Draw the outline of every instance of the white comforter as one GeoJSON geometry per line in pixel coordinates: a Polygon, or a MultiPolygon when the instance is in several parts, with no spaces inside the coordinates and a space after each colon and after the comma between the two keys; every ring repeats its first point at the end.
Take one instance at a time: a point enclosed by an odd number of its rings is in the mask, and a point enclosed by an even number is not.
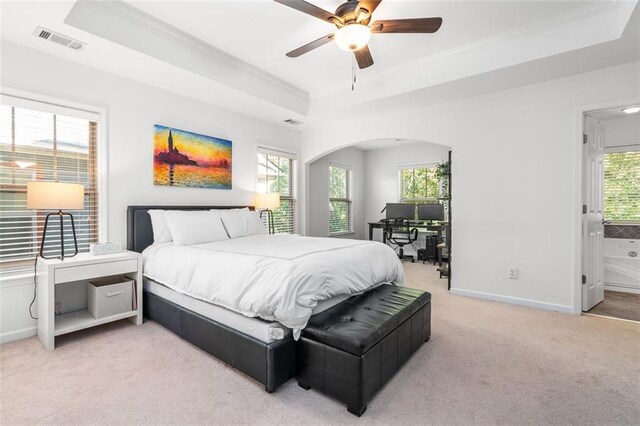
{"type": "Polygon", "coordinates": [[[383,283],[404,284],[404,270],[394,251],[384,244],[368,241],[327,238],[316,238],[293,235],[254,235],[211,243],[189,246],[176,246],[172,243],[155,244],[144,250],[144,275],[181,293],[222,306],[248,316],[277,321],[293,330],[295,338],[306,325],[314,307],[321,301],[337,296],[356,294],[383,283]]]}

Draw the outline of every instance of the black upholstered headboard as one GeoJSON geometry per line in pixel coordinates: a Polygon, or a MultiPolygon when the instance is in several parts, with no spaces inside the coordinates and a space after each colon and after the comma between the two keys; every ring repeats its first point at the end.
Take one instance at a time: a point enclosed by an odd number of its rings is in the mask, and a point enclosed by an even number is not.
{"type": "Polygon", "coordinates": [[[148,214],[148,210],[198,210],[221,209],[235,209],[248,207],[253,211],[253,206],[160,206],[128,206],[127,211],[127,249],[133,251],[141,253],[142,251],[153,243],[153,233],[150,215],[148,214]]]}

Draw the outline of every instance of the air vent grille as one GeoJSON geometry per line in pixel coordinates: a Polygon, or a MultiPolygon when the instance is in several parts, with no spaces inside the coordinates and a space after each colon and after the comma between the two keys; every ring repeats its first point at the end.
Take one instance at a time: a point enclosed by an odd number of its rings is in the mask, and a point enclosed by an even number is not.
{"type": "Polygon", "coordinates": [[[68,47],[75,50],[80,50],[83,48],[83,44],[82,42],[78,42],[74,40],[72,40],[68,47]]]}
{"type": "Polygon", "coordinates": [[[304,123],[301,123],[303,122],[294,119],[287,119],[283,122],[294,126],[298,126],[304,123]]]}
{"type": "Polygon", "coordinates": [[[46,40],[51,41],[74,50],[82,50],[86,44],[78,40],[72,39],[72,38],[41,27],[37,27],[33,34],[36,37],[46,40]]]}
{"type": "Polygon", "coordinates": [[[36,34],[37,33],[39,34],[37,36],[41,38],[47,39],[51,36],[51,32],[50,32],[46,30],[39,30],[41,31],[36,30],[36,34]]]}

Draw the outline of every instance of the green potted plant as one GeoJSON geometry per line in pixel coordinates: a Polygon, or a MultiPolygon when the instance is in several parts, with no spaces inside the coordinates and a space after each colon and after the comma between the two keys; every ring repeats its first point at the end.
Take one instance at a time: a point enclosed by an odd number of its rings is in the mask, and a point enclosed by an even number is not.
{"type": "Polygon", "coordinates": [[[442,163],[437,164],[436,169],[436,176],[441,180],[448,177],[450,173],[450,163],[451,162],[447,161],[442,163]]]}
{"type": "Polygon", "coordinates": [[[449,196],[449,186],[450,166],[450,162],[448,161],[438,164],[436,167],[435,173],[439,181],[439,198],[441,199],[448,200],[449,196]]]}

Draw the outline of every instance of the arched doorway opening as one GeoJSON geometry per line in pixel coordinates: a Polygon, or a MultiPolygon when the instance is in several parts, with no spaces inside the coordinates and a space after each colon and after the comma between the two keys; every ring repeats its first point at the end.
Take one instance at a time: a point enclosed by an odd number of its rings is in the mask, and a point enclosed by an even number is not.
{"type": "Polygon", "coordinates": [[[410,230],[417,229],[416,239],[401,247],[408,260],[429,263],[440,268],[439,276],[447,281],[448,288],[450,280],[452,219],[451,192],[451,150],[449,146],[416,139],[385,138],[353,142],[314,157],[305,163],[306,209],[306,233],[311,236],[376,240],[388,244],[395,249],[399,249],[398,245],[387,239],[388,219],[397,215],[400,207],[409,222],[410,230]]]}

